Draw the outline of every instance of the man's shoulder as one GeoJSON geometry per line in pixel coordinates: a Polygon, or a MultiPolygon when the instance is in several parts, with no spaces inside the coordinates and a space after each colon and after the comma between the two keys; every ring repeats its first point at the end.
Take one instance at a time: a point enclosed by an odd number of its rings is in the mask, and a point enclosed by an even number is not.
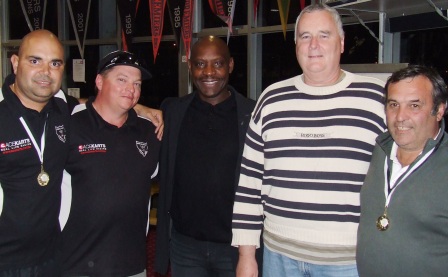
{"type": "Polygon", "coordinates": [[[235,94],[235,98],[237,103],[237,105],[241,105],[245,107],[253,108],[255,106],[256,102],[255,100],[248,98],[241,94],[232,87],[230,87],[231,91],[235,94]]]}
{"type": "Polygon", "coordinates": [[[161,105],[161,109],[164,113],[167,109],[175,109],[180,106],[183,105],[185,105],[185,103],[189,103],[194,96],[195,93],[193,91],[193,93],[180,97],[169,97],[164,99],[161,105]]]}
{"type": "Polygon", "coordinates": [[[279,88],[291,86],[294,86],[295,83],[298,78],[301,78],[300,75],[299,75],[286,79],[276,82],[268,86],[264,91],[270,91],[279,88]]]}
{"type": "Polygon", "coordinates": [[[349,72],[346,71],[347,76],[351,76],[352,79],[354,83],[368,83],[377,85],[381,87],[382,88],[384,88],[385,84],[385,82],[384,81],[374,77],[363,75],[353,73],[349,72]]]}

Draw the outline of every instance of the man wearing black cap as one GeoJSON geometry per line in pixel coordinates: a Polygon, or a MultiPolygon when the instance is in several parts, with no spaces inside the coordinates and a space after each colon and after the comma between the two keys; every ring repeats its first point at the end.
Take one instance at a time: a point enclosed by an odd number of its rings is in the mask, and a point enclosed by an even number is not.
{"type": "Polygon", "coordinates": [[[72,133],[69,156],[65,169],[62,190],[62,205],[60,219],[62,231],[62,257],[64,276],[131,276],[146,277],[146,231],[148,219],[149,186],[158,169],[159,142],[154,132],[155,128],[151,122],[138,116],[132,109],[140,97],[142,80],[152,76],[131,52],[116,51],[109,54],[99,62],[96,81],[97,96],[85,104],[79,105],[74,109],[71,120],[72,133]]]}

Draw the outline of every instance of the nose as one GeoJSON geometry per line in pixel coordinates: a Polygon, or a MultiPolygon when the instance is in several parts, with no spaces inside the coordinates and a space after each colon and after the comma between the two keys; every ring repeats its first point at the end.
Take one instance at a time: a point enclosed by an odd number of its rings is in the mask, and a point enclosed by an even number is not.
{"type": "Polygon", "coordinates": [[[314,49],[318,47],[318,41],[317,37],[312,37],[310,41],[310,43],[309,47],[312,49],[314,49]]]}
{"type": "Polygon", "coordinates": [[[43,63],[42,68],[43,75],[44,73],[47,77],[48,76],[50,75],[50,71],[51,67],[49,64],[43,63]]]}
{"type": "Polygon", "coordinates": [[[205,66],[203,71],[204,75],[209,76],[213,75],[215,72],[215,70],[213,66],[212,65],[209,65],[205,66]]]}
{"type": "Polygon", "coordinates": [[[126,90],[132,93],[135,91],[135,88],[133,83],[131,82],[129,82],[126,86],[126,90]]]}
{"type": "Polygon", "coordinates": [[[407,112],[406,111],[405,107],[400,106],[400,107],[397,108],[396,117],[397,121],[401,122],[404,121],[405,121],[407,112]]]}

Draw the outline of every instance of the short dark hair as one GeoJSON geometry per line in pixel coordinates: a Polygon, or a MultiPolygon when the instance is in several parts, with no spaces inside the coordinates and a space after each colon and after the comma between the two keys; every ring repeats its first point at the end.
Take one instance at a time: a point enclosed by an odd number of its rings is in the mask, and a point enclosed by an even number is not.
{"type": "Polygon", "coordinates": [[[422,65],[410,65],[405,68],[399,70],[393,73],[388,79],[385,86],[385,100],[387,103],[388,95],[388,89],[390,85],[396,83],[400,81],[408,78],[412,78],[420,76],[426,77],[431,83],[433,87],[432,94],[433,102],[433,106],[432,115],[436,114],[440,104],[447,103],[448,97],[447,87],[443,79],[436,70],[430,67],[422,65]]]}

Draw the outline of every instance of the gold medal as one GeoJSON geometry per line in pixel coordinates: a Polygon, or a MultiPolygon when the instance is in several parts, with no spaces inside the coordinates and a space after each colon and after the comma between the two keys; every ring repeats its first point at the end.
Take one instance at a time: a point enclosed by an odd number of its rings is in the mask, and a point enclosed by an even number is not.
{"type": "Polygon", "coordinates": [[[38,176],[37,179],[38,183],[40,186],[44,186],[48,185],[50,178],[48,174],[48,173],[45,172],[43,168],[43,165],[41,165],[41,171],[38,176]]]}
{"type": "Polygon", "coordinates": [[[382,231],[386,231],[388,228],[390,224],[390,221],[386,214],[385,213],[379,217],[378,218],[376,222],[376,227],[377,225],[378,230],[382,231]]]}

